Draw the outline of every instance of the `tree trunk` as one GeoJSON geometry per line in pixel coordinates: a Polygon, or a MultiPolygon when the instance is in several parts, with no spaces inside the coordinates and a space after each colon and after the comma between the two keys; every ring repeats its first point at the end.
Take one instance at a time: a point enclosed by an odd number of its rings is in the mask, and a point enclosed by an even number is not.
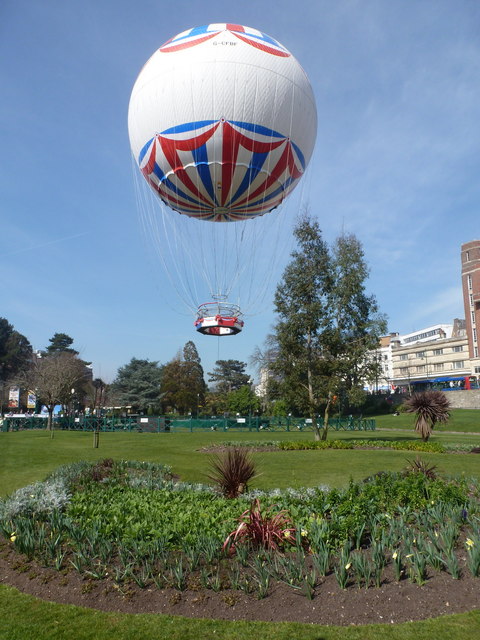
{"type": "Polygon", "coordinates": [[[54,438],[54,428],[53,415],[54,407],[50,407],[50,406],[51,405],[47,406],[48,411],[47,426],[47,430],[50,430],[51,438],[54,438]]]}
{"type": "Polygon", "coordinates": [[[307,370],[308,390],[308,394],[310,410],[310,415],[312,422],[312,426],[314,434],[314,440],[319,442],[321,438],[321,434],[319,429],[315,410],[316,406],[313,388],[312,372],[309,366],[307,370]]]}
{"type": "Polygon", "coordinates": [[[326,405],[324,413],[324,420],[322,436],[321,440],[327,441],[330,409],[331,404],[332,400],[332,393],[329,391],[326,405]]]}

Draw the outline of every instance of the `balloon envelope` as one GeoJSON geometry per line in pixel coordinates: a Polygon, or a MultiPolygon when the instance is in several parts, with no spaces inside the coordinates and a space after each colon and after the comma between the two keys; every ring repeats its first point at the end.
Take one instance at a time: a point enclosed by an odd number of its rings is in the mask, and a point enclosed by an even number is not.
{"type": "Polygon", "coordinates": [[[295,187],[303,174],[313,151],[316,134],[316,108],[312,90],[305,72],[289,51],[274,39],[256,29],[232,24],[211,24],[185,31],[168,41],[153,54],[140,73],[132,91],[129,108],[129,134],[133,155],[144,178],[161,199],[172,209],[198,219],[218,222],[244,220],[261,215],[277,207],[295,187]]]}

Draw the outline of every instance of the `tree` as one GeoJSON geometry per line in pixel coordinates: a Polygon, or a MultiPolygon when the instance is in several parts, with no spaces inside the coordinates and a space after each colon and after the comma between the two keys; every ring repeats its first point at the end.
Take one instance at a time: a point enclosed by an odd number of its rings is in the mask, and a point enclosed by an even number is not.
{"type": "Polygon", "coordinates": [[[316,440],[327,438],[330,412],[340,394],[347,394],[351,403],[359,402],[362,391],[362,381],[372,365],[367,355],[369,350],[377,345],[380,336],[386,329],[384,317],[379,315],[375,298],[365,294],[364,283],[368,275],[361,245],[353,235],[340,235],[331,251],[324,241],[317,221],[305,213],[293,228],[298,247],[291,254],[292,259],[286,268],[275,293],[275,307],[278,317],[274,335],[277,356],[272,366],[273,371],[280,375],[287,404],[307,413],[311,419],[316,440]],[[318,426],[317,415],[323,411],[323,432],[318,426]]]}
{"type": "Polygon", "coordinates": [[[229,359],[231,360],[217,360],[213,371],[208,373],[209,378],[208,380],[215,383],[215,390],[219,393],[228,393],[237,390],[242,386],[249,383],[249,376],[245,373],[246,363],[236,360],[229,359]]]}
{"type": "Polygon", "coordinates": [[[188,341],[185,345],[183,351],[183,376],[185,381],[188,385],[190,392],[189,408],[192,412],[194,408],[198,414],[198,408],[204,403],[206,390],[206,384],[204,378],[204,372],[197,349],[193,341],[188,341]]]}
{"type": "Polygon", "coordinates": [[[117,376],[111,386],[111,391],[115,398],[115,402],[124,407],[132,407],[134,411],[146,412],[149,407],[160,408],[161,398],[161,393],[160,388],[161,384],[163,367],[159,366],[158,362],[141,359],[132,358],[129,363],[118,369],[117,376]]]}
{"type": "Polygon", "coordinates": [[[229,393],[227,399],[228,407],[229,411],[243,415],[250,415],[259,410],[261,405],[260,400],[255,394],[250,385],[244,385],[236,390],[229,393]]]}
{"type": "Polygon", "coordinates": [[[334,314],[331,346],[336,362],[337,377],[340,383],[334,393],[340,397],[345,397],[351,406],[361,405],[364,401],[363,381],[378,376],[379,363],[377,359],[372,359],[369,354],[378,348],[380,337],[387,329],[386,317],[379,312],[375,296],[366,294],[365,283],[369,275],[369,270],[365,260],[363,248],[359,240],[352,234],[342,233],[336,240],[332,249],[334,279],[332,301],[334,314]]]}
{"type": "Polygon", "coordinates": [[[50,345],[48,345],[46,349],[46,353],[51,354],[63,352],[68,353],[75,355],[79,355],[79,352],[71,347],[74,341],[71,337],[64,333],[55,333],[52,338],[49,339],[50,345]]]}
{"type": "Polygon", "coordinates": [[[165,365],[162,380],[161,390],[163,395],[163,404],[166,410],[170,410],[185,414],[189,412],[193,414],[198,412],[199,407],[204,404],[206,387],[204,379],[203,367],[195,345],[191,340],[185,344],[182,353],[178,354],[173,360],[165,365]]]}
{"type": "Polygon", "coordinates": [[[85,383],[89,373],[83,361],[71,353],[56,353],[33,359],[32,367],[25,373],[24,380],[26,388],[34,390],[39,401],[46,406],[48,413],[47,428],[51,430],[53,438],[53,411],[57,404],[67,405],[71,402],[72,391],[77,385],[85,383]]]}
{"type": "Polygon", "coordinates": [[[95,414],[100,414],[102,409],[106,404],[109,385],[100,378],[96,378],[90,382],[87,387],[85,397],[87,403],[91,410],[95,414]]]}
{"type": "Polygon", "coordinates": [[[272,366],[273,371],[281,375],[287,402],[294,402],[301,412],[306,412],[311,418],[316,440],[320,438],[320,430],[317,421],[317,415],[326,396],[333,387],[332,377],[334,373],[325,346],[327,334],[331,334],[333,323],[331,301],[333,285],[333,270],[327,245],[322,239],[319,224],[306,215],[299,220],[294,229],[294,233],[298,247],[291,254],[292,259],[285,269],[282,279],[277,288],[274,301],[279,320],[276,325],[274,336],[277,356],[272,366]]]}
{"type": "Polygon", "coordinates": [[[414,393],[404,403],[407,412],[416,413],[415,424],[415,429],[420,435],[423,441],[427,442],[437,422],[442,423],[446,423],[450,416],[449,408],[450,404],[446,396],[442,391],[436,390],[428,390],[424,392],[414,393]]]}
{"type": "Polygon", "coordinates": [[[0,318],[0,381],[4,382],[12,378],[26,369],[31,363],[33,351],[28,339],[17,331],[14,328],[5,318],[0,318]]]}

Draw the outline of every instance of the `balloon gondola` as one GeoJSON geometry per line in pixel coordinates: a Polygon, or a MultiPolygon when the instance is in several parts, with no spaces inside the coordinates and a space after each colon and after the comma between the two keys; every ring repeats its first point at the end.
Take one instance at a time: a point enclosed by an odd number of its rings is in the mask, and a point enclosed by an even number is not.
{"type": "MultiPolygon", "coordinates": [[[[174,239],[182,263],[190,262],[195,276],[204,275],[212,302],[199,305],[194,296],[205,298],[206,294],[191,286],[185,288],[197,310],[195,324],[198,331],[207,335],[235,335],[244,327],[240,305],[228,302],[240,271],[250,266],[237,252],[244,247],[251,252],[253,243],[244,228],[257,218],[277,209],[296,186],[304,173],[314,147],[316,132],[316,107],[309,81],[301,66],[285,47],[265,33],[242,25],[219,23],[187,30],[170,39],[153,54],[141,71],[132,90],[129,108],[129,136],[133,156],[143,178],[161,203],[170,209],[191,219],[193,239],[186,246],[174,239]],[[206,234],[212,238],[212,248],[202,250],[199,239],[206,234]],[[210,234],[195,226],[197,222],[211,226],[210,234]],[[218,316],[225,324],[208,324],[218,316]],[[226,249],[228,236],[234,237],[230,248],[226,249]]],[[[260,275],[252,270],[252,278],[260,275]]]]}

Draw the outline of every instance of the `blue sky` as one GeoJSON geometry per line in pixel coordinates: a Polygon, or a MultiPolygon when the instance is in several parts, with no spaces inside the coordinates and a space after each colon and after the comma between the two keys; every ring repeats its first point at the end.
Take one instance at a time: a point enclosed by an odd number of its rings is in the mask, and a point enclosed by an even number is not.
{"type": "MultiPolygon", "coordinates": [[[[355,233],[363,243],[371,272],[369,288],[389,318],[389,330],[404,333],[464,315],[460,284],[460,244],[480,237],[480,3],[476,0],[375,0],[219,1],[84,0],[81,4],[60,0],[3,0],[0,9],[0,148],[3,156],[0,176],[0,316],[7,318],[37,348],[44,348],[55,331],[69,333],[84,359],[93,361],[94,375],[112,381],[118,368],[134,357],[168,362],[188,340],[194,339],[207,372],[217,358],[248,360],[256,344],[261,345],[274,320],[272,305],[268,302],[238,336],[220,339],[195,334],[192,321],[181,309],[159,263],[154,261],[138,215],[127,128],[127,110],[131,89],[144,62],[168,38],[190,27],[215,22],[233,22],[255,27],[275,37],[295,55],[308,74],[316,97],[319,121],[316,147],[300,198],[319,219],[326,239],[331,242],[342,230],[355,233]]],[[[288,241],[299,200],[295,200],[286,215],[284,238],[288,241]]],[[[289,257],[281,251],[272,284],[289,257]]]]}

